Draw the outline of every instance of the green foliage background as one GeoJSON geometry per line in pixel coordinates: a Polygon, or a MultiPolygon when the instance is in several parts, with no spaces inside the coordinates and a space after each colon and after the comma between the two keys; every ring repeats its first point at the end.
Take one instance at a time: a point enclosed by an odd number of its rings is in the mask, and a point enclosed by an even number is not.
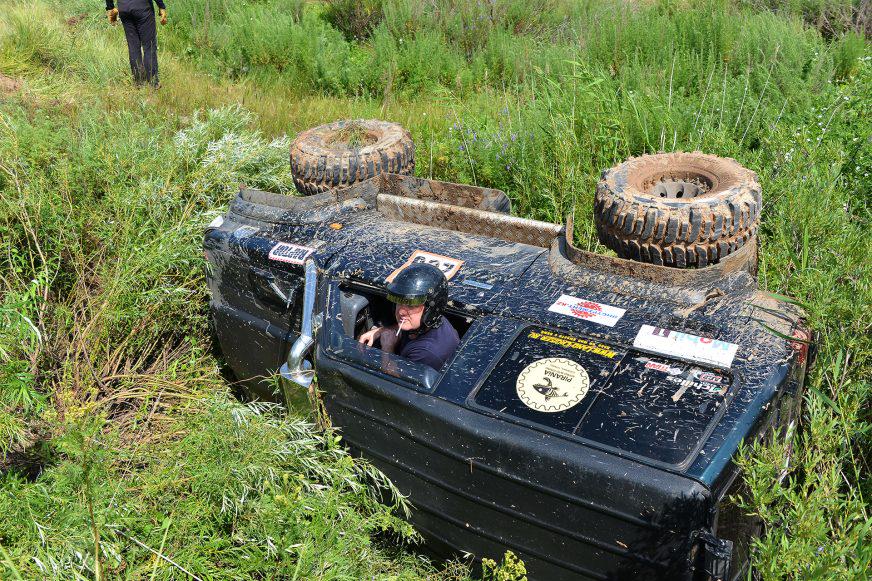
{"type": "MultiPolygon", "coordinates": [[[[467,577],[463,564],[431,564],[407,548],[417,537],[398,517],[407,503],[376,492],[382,477],[365,463],[347,457],[335,435],[308,425],[304,408],[287,413],[233,401],[208,335],[201,228],[225,209],[238,183],[292,194],[287,155],[288,135],[342,117],[381,117],[407,125],[416,141],[418,175],[503,188],[520,216],[556,221],[574,211],[577,244],[598,251],[590,211],[599,171],[644,152],[699,149],[735,159],[758,173],[764,189],[760,285],[804,302],[819,342],[793,467],[784,483],[774,484],[786,451],[750,443],[741,463],[750,491],[744,509],[760,514],[769,526],[755,548],[754,563],[765,579],[863,579],[870,567],[869,473],[872,271],[869,203],[872,198],[872,61],[859,2],[821,0],[774,3],[748,1],[438,1],[177,0],[170,5],[170,25],[160,30],[162,88],[155,92],[131,87],[123,37],[92,0],[8,1],[0,15],[0,466],[14,466],[0,481],[0,578],[183,578],[186,571],[203,578],[467,577]]],[[[489,565],[486,573],[500,579],[519,575],[522,567],[509,557],[502,568],[489,565]]]]}

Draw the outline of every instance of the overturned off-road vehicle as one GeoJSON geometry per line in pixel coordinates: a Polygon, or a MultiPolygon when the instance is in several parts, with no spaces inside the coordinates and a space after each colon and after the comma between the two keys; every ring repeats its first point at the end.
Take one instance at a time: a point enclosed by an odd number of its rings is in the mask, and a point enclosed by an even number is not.
{"type": "Polygon", "coordinates": [[[210,225],[205,240],[214,322],[226,360],[252,397],[280,399],[310,386],[313,377],[330,418],[350,447],[380,467],[413,502],[412,521],[433,550],[495,557],[510,549],[523,558],[532,579],[738,579],[747,574],[749,545],[760,525],[727,500],[742,490],[733,459],[741,442],[792,437],[805,373],[808,335],[797,308],[756,289],[756,230],[760,206],[759,188],[751,173],[713,171],[699,155],[689,165],[666,161],[659,174],[645,161],[643,179],[636,179],[634,160],[604,175],[596,203],[600,237],[626,259],[585,252],[573,246],[572,224],[558,225],[510,216],[508,198],[500,191],[382,174],[346,188],[301,198],[242,189],[225,216],[210,225]],[[437,265],[450,278],[447,317],[461,337],[455,354],[438,370],[359,343],[358,337],[374,324],[392,322],[392,306],[386,299],[386,280],[406,265],[420,261],[437,265]],[[285,393],[273,393],[269,377],[280,369],[285,393]]]}

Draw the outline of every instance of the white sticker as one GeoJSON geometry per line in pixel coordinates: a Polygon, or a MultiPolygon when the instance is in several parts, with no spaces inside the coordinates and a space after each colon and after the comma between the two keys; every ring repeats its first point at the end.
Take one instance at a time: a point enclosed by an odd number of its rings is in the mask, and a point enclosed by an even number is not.
{"type": "Polygon", "coordinates": [[[589,321],[603,325],[613,327],[621,318],[627,310],[616,307],[568,295],[562,295],[547,309],[550,311],[589,321]]]}
{"type": "Polygon", "coordinates": [[[731,343],[672,330],[646,325],[642,325],[636,336],[632,346],[665,355],[673,356],[692,361],[716,365],[722,368],[729,368],[738,350],[738,345],[731,343]]]}
{"type": "Polygon", "coordinates": [[[306,259],[316,250],[314,248],[288,243],[278,243],[269,251],[269,258],[273,260],[294,264],[303,264],[306,259]]]}
{"type": "Polygon", "coordinates": [[[588,373],[579,363],[566,358],[546,358],[531,363],[519,374],[516,384],[517,395],[525,405],[537,411],[549,413],[561,412],[570,409],[581,401],[589,391],[590,383],[588,373]]]}
{"type": "Polygon", "coordinates": [[[219,215],[220,216],[217,216],[211,221],[207,227],[209,229],[215,229],[220,228],[223,224],[224,220],[223,216],[219,215]]]}
{"type": "Polygon", "coordinates": [[[419,263],[424,263],[429,264],[438,268],[442,271],[448,281],[459,271],[464,262],[463,260],[436,254],[420,250],[415,250],[406,262],[391,273],[385,280],[390,283],[401,271],[412,264],[419,263]]]}

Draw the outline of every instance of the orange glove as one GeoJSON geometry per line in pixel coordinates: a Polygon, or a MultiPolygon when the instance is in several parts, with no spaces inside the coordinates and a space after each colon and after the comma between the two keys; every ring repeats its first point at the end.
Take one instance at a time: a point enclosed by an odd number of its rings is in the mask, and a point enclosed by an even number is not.
{"type": "Polygon", "coordinates": [[[167,23],[167,13],[166,9],[160,9],[159,11],[160,21],[161,25],[166,25],[167,23]]]}
{"type": "Polygon", "coordinates": [[[119,13],[117,8],[113,8],[107,11],[107,15],[109,23],[113,25],[117,24],[118,15],[119,13]]]}

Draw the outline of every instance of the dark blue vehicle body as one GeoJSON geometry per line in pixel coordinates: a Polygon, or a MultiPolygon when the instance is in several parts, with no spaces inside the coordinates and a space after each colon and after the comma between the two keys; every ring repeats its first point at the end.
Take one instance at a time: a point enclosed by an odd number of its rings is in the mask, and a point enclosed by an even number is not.
{"type": "Polygon", "coordinates": [[[716,265],[697,270],[670,269],[587,253],[572,246],[572,221],[565,227],[511,217],[502,192],[386,174],[338,192],[297,199],[243,189],[220,224],[213,223],[205,237],[214,322],[225,359],[253,397],[281,400],[266,379],[279,368],[300,331],[304,259],[315,259],[319,273],[315,309],[320,322],[313,358],[324,406],[349,446],[379,466],[414,504],[412,521],[436,551],[464,551],[480,557],[499,557],[509,549],[525,560],[530,579],[735,579],[747,574],[749,542],[760,526],[730,503],[727,496],[742,492],[733,459],[741,442],[792,437],[806,368],[804,344],[786,337],[807,337],[798,308],[756,290],[754,243],[716,265]],[[379,319],[386,278],[418,251],[463,262],[450,283],[448,315],[462,333],[460,348],[442,371],[435,371],[357,343],[360,326],[379,319]],[[521,375],[539,360],[583,368],[588,384],[579,401],[567,409],[542,411],[521,399],[521,375]],[[653,350],[638,341],[644,327],[691,341],[685,353],[653,350]],[[732,362],[701,361],[694,350],[699,343],[737,346],[732,362]],[[582,300],[570,314],[554,307],[564,295],[582,300]],[[609,326],[602,318],[624,310],[609,326]]]}

